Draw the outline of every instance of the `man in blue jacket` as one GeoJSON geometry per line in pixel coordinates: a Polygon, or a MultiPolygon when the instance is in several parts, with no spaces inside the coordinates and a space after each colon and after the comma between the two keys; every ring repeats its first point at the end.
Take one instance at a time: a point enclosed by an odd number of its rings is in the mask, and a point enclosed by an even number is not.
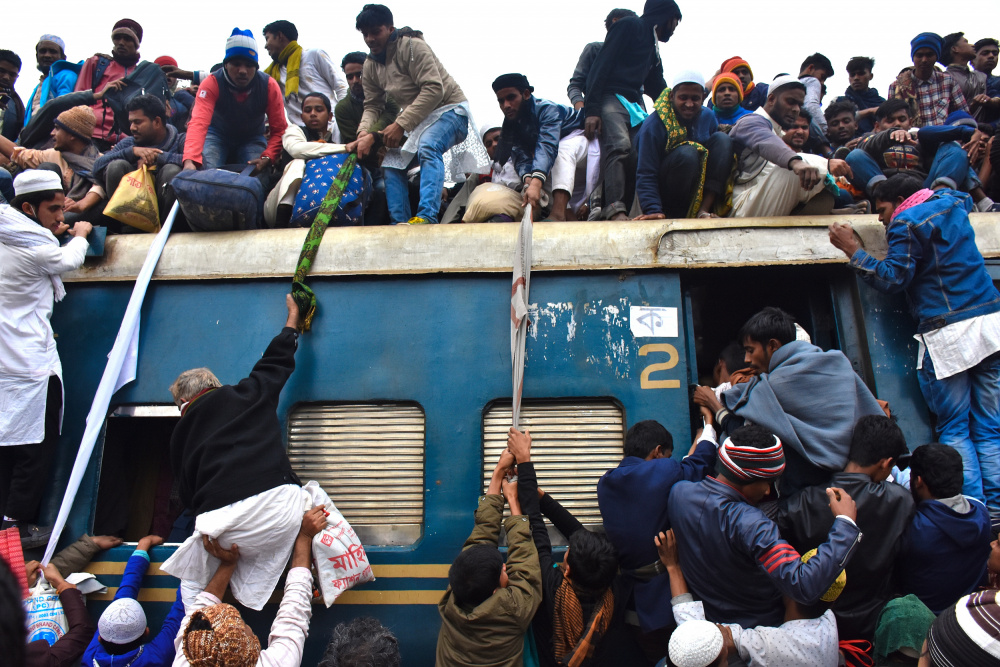
{"type": "Polygon", "coordinates": [[[705,95],[704,80],[698,72],[684,71],[674,80],[672,88],[665,89],[654,105],[655,113],[649,115],[641,125],[636,139],[638,160],[636,179],[636,193],[643,213],[637,220],[673,218],[711,218],[727,214],[731,206],[731,200],[727,203],[725,194],[732,171],[735,157],[732,141],[727,134],[719,131],[719,124],[713,111],[703,106],[705,95]]]}
{"type": "Polygon", "coordinates": [[[930,444],[915,449],[910,462],[910,490],[917,503],[916,512],[902,540],[898,570],[903,590],[913,593],[936,614],[940,614],[958,599],[971,593],[986,580],[991,537],[989,513],[982,502],[962,495],[963,465],[961,457],[955,449],[946,445],[930,444]]]}
{"type": "Polygon", "coordinates": [[[782,594],[801,604],[815,604],[832,585],[849,560],[861,538],[857,524],[855,503],[845,491],[835,488],[826,489],[831,511],[835,517],[826,542],[820,545],[816,555],[804,563],[796,549],[780,537],[778,526],[756,506],[770,493],[771,484],[784,472],[784,454],[779,439],[761,426],[749,425],[736,430],[718,449],[717,476],[698,482],[679,482],[670,490],[669,519],[676,536],[681,565],[694,598],[702,600],[707,620],[717,623],[735,623],[744,627],[781,625],[785,611],[782,594]]]}
{"type": "Polygon", "coordinates": [[[83,62],[73,64],[66,60],[65,43],[60,37],[50,34],[41,35],[35,47],[37,68],[42,74],[38,84],[32,92],[26,105],[24,123],[25,127],[34,113],[54,98],[73,92],[83,62]]]}
{"type": "Polygon", "coordinates": [[[935,191],[925,188],[920,178],[910,174],[896,174],[877,187],[875,197],[879,218],[886,227],[887,255],[880,261],[860,247],[849,224],[834,223],[830,228],[830,241],[850,258],[850,265],[871,288],[890,294],[905,292],[917,325],[918,354],[916,362],[919,385],[929,408],[935,415],[938,440],[957,449],[964,460],[964,494],[985,502],[995,525],[1000,521],[1000,294],[994,285],[978,247],[968,215],[974,208],[970,195],[946,188],[935,191]]]}
{"type": "Polygon", "coordinates": [[[682,460],[673,459],[673,440],[670,432],[655,420],[645,420],[633,425],[627,432],[624,445],[624,457],[617,467],[605,473],[598,482],[597,493],[605,531],[618,553],[625,582],[634,586],[631,599],[626,592],[620,602],[637,613],[642,644],[655,652],[658,637],[662,638],[664,649],[674,623],[670,600],[670,587],[668,578],[658,566],[659,562],[655,545],[649,536],[669,528],[668,498],[674,485],[682,480],[701,481],[716,462],[716,446],[713,431],[697,444],[693,453],[682,460]]]}
{"type": "Polygon", "coordinates": [[[505,118],[494,161],[502,166],[511,158],[523,186],[523,206],[531,205],[534,218],[539,219],[538,213],[542,207],[547,207],[547,199],[542,193],[551,193],[551,216],[553,220],[564,221],[568,204],[575,187],[575,178],[577,167],[586,164],[587,142],[582,132],[584,121],[583,113],[579,110],[532,96],[533,90],[524,74],[508,73],[496,78],[492,86],[505,118]]]}

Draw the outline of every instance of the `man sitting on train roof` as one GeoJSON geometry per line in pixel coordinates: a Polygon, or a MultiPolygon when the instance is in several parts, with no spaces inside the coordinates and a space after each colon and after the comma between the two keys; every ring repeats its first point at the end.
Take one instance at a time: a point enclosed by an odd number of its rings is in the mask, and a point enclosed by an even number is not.
{"type": "MultiPolygon", "coordinates": [[[[587,170],[587,183],[578,196],[579,203],[584,202],[596,185],[598,164],[588,165],[589,143],[583,132],[584,116],[582,111],[533,96],[533,88],[523,74],[509,73],[497,77],[493,82],[492,87],[505,118],[503,124],[495,159],[501,165],[511,158],[522,184],[522,206],[531,205],[534,220],[541,219],[542,208],[551,208],[550,218],[554,221],[565,221],[570,201],[576,189],[576,177],[581,168],[587,170]]],[[[482,221],[465,219],[469,222],[482,221]]]]}
{"type": "Polygon", "coordinates": [[[616,603],[636,612],[638,621],[632,623],[640,637],[640,644],[647,648],[647,655],[654,663],[666,654],[666,645],[673,626],[673,618],[669,602],[669,582],[657,565],[656,549],[649,536],[670,528],[668,513],[668,498],[672,487],[681,480],[699,481],[712,471],[715,463],[717,446],[712,431],[697,444],[692,454],[680,460],[673,458],[673,438],[669,431],[653,419],[635,423],[627,432],[624,443],[624,457],[617,467],[605,473],[597,484],[597,497],[606,533],[618,552],[625,581],[632,590],[616,603]]]}
{"type": "Polygon", "coordinates": [[[187,128],[183,165],[185,170],[218,168],[230,164],[254,164],[254,175],[271,171],[279,156],[282,137],[287,127],[283,96],[279,84],[271,77],[259,71],[257,45],[251,31],[235,28],[227,40],[223,67],[215,71],[200,84],[195,104],[187,128]]]}
{"type": "Polygon", "coordinates": [[[185,136],[169,123],[166,108],[162,101],[154,95],[145,94],[134,97],[125,105],[128,112],[131,134],[120,141],[109,151],[96,160],[93,167],[94,177],[104,185],[109,200],[125,175],[143,166],[153,169],[160,219],[164,221],[174,203],[173,190],[166,186],[181,170],[185,136]]]}
{"type": "Polygon", "coordinates": [[[463,667],[473,665],[489,665],[493,667],[521,667],[525,635],[542,600],[541,575],[537,551],[532,539],[528,516],[523,515],[518,498],[516,481],[508,481],[505,476],[516,461],[513,453],[505,448],[494,470],[486,494],[481,496],[475,516],[475,527],[449,570],[449,586],[437,607],[442,621],[436,649],[436,667],[463,667]],[[506,563],[497,548],[501,521],[504,525],[508,550],[506,563]],[[511,516],[503,521],[504,498],[510,506],[511,516]]]}
{"type": "MultiPolygon", "coordinates": [[[[313,577],[311,570],[313,537],[326,527],[325,513],[321,505],[300,514],[300,505],[295,514],[301,517],[296,523],[290,566],[285,578],[284,592],[268,636],[268,646],[262,650],[259,639],[244,621],[235,607],[222,602],[232,578],[237,575],[239,562],[245,556],[241,547],[234,542],[228,549],[222,547],[219,541],[203,536],[204,549],[212,555],[214,571],[206,584],[200,587],[196,598],[185,604],[186,613],[174,640],[174,667],[300,667],[312,613],[311,602],[313,577]]],[[[287,558],[275,557],[283,570],[287,558]]]]}
{"type": "Polygon", "coordinates": [[[594,667],[611,667],[625,664],[640,667],[645,661],[637,643],[629,634],[624,622],[627,583],[618,576],[619,562],[614,546],[604,534],[588,530],[550,494],[540,490],[534,465],[531,461],[531,434],[511,428],[508,434],[508,446],[517,461],[518,498],[530,521],[533,540],[537,549],[542,579],[542,604],[532,623],[540,664],[549,667],[571,664],[585,664],[594,667]],[[544,514],[569,542],[561,569],[555,561],[544,514]]]}
{"type": "Polygon", "coordinates": [[[874,195],[880,220],[884,223],[888,250],[884,259],[878,260],[858,245],[850,225],[837,224],[830,227],[830,241],[850,258],[850,264],[868,286],[888,294],[905,293],[917,326],[917,377],[927,405],[936,418],[935,426],[939,442],[955,447],[962,455],[966,472],[963,493],[986,503],[995,526],[1000,524],[1000,295],[987,269],[968,216],[973,209],[970,195],[945,188],[936,191],[925,188],[920,179],[909,174],[896,174],[879,186],[874,195]]]}
{"type": "Polygon", "coordinates": [[[730,72],[721,72],[710,80],[711,92],[710,101],[712,110],[715,114],[720,126],[720,130],[728,133],[732,126],[739,118],[752,112],[741,105],[743,95],[742,83],[739,77],[730,72]]]}
{"type": "Polygon", "coordinates": [[[215,559],[203,546],[203,535],[226,544],[239,543],[242,563],[233,576],[233,596],[241,603],[257,611],[263,607],[281,576],[300,525],[304,494],[292,469],[282,438],[283,429],[276,412],[281,391],[296,366],[294,357],[298,342],[299,308],[290,294],[286,295],[287,317],[283,330],[273,339],[247,378],[234,385],[223,385],[207,367],[184,371],[169,389],[182,414],[171,436],[170,453],[171,465],[184,506],[195,516],[195,531],[162,566],[163,571],[179,578],[186,606],[190,604],[211,578],[215,559]]]}
{"type": "Polygon", "coordinates": [[[860,136],[858,128],[857,114],[858,110],[856,105],[848,99],[839,99],[830,104],[823,112],[827,125],[826,135],[830,142],[831,149],[835,151],[841,147],[854,148],[857,144],[860,136]]]}
{"type": "Polygon", "coordinates": [[[782,439],[788,468],[778,483],[779,496],[786,497],[805,487],[827,483],[833,473],[842,471],[847,464],[854,424],[864,415],[885,415],[884,410],[854,370],[850,360],[839,350],[825,351],[805,340],[797,340],[795,321],[789,314],[777,308],[768,307],[751,317],[742,327],[737,337],[746,350],[746,362],[759,374],[748,382],[735,385],[719,397],[708,387],[697,387],[694,396],[695,403],[711,409],[722,432],[730,435],[746,421],[765,427],[782,439]]]}
{"type": "Polygon", "coordinates": [[[745,627],[780,625],[785,613],[782,596],[786,595],[801,604],[814,604],[830,588],[853,554],[862,536],[855,522],[856,512],[854,501],[841,489],[826,489],[830,510],[835,519],[826,539],[815,555],[805,563],[794,547],[780,537],[777,525],[756,506],[769,495],[772,484],[781,476],[785,468],[784,448],[778,438],[767,429],[757,425],[747,425],[738,429],[720,446],[716,475],[700,482],[680,481],[670,490],[669,519],[676,537],[681,565],[692,594],[703,602],[706,619],[716,623],[735,623],[745,627]]]}
{"type": "Polygon", "coordinates": [[[752,112],[763,105],[766,100],[769,88],[767,83],[755,83],[753,79],[753,73],[748,62],[737,55],[723,61],[717,74],[724,73],[731,73],[739,79],[742,87],[742,93],[741,106],[752,112]]]}
{"type": "MultiPolygon", "coordinates": [[[[811,200],[824,191],[827,173],[836,176],[849,175],[850,169],[843,160],[827,159],[805,153],[796,153],[781,140],[781,132],[793,124],[805,102],[806,86],[796,77],[785,75],[777,78],[771,83],[766,103],[754,113],[740,118],[729,132],[738,154],[738,167],[733,196],[733,216],[740,217],[788,216],[798,206],[811,200]]],[[[832,208],[832,198],[828,205],[820,205],[828,213],[832,208]]]]}
{"type": "Polygon", "coordinates": [[[727,215],[732,207],[726,195],[734,161],[733,143],[729,136],[719,130],[719,124],[713,111],[703,106],[705,92],[703,76],[693,71],[685,71],[676,76],[671,87],[664,90],[654,104],[654,111],[641,123],[636,139],[637,164],[636,191],[642,213],[636,220],[691,218],[713,218],[727,215]]]}

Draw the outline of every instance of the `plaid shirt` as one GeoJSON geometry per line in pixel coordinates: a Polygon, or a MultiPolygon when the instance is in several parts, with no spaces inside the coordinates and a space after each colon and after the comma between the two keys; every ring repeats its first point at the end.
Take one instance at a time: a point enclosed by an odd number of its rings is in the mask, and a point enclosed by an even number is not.
{"type": "MultiPolygon", "coordinates": [[[[968,112],[969,106],[958,82],[949,73],[934,70],[929,80],[922,80],[913,75],[913,80],[915,84],[918,107],[918,118],[913,119],[913,126],[920,127],[934,125],[944,125],[947,117],[951,112],[961,110],[968,112]]],[[[888,98],[896,97],[897,80],[889,85],[888,98]]]]}

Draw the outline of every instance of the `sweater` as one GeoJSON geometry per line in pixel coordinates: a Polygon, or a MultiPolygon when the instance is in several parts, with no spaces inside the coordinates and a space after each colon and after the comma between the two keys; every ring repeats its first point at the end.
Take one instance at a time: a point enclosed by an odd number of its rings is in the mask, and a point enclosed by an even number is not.
{"type": "Polygon", "coordinates": [[[567,90],[567,94],[572,105],[583,102],[589,74],[592,65],[604,43],[599,41],[587,44],[582,51],[570,80],[567,90]]]}
{"type": "Polygon", "coordinates": [[[593,62],[588,76],[584,110],[587,117],[599,116],[605,97],[619,95],[636,104],[641,101],[642,90],[653,99],[657,99],[666,86],[653,24],[645,17],[626,17],[616,22],[607,33],[604,43],[593,62]]]}
{"type": "Polygon", "coordinates": [[[788,169],[791,161],[797,154],[783,140],[779,133],[780,127],[763,108],[758,108],[756,111],[740,118],[732,128],[729,134],[734,143],[738,158],[736,183],[741,184],[749,182],[762,172],[768,161],[782,168],[788,169]]]}
{"type": "MultiPolygon", "coordinates": [[[[97,180],[103,183],[106,177],[106,171],[111,162],[115,160],[125,160],[137,168],[138,160],[134,153],[135,143],[134,138],[130,136],[123,139],[110,150],[95,161],[93,168],[94,175],[97,180]]],[[[156,165],[161,166],[168,164],[182,165],[185,134],[179,132],[173,125],[167,124],[165,128],[167,133],[164,141],[159,144],[143,147],[147,148],[154,148],[163,151],[156,159],[156,165]]]]}
{"type": "MultiPolygon", "coordinates": [[[[216,104],[220,96],[218,78],[210,75],[199,86],[197,98],[188,123],[184,149],[183,160],[192,160],[200,166],[203,158],[202,152],[209,127],[212,123],[216,104]]],[[[278,83],[272,77],[267,77],[267,98],[265,112],[267,119],[267,145],[261,156],[270,158],[272,164],[276,164],[280,155],[282,137],[288,125],[284,109],[284,100],[278,83]]],[[[237,102],[246,101],[250,91],[235,91],[234,95],[237,102]]]]}
{"type": "Polygon", "coordinates": [[[63,591],[59,596],[69,627],[68,631],[51,646],[44,640],[37,640],[27,644],[25,650],[24,667],[69,667],[80,664],[80,660],[89,641],[95,630],[95,626],[86,609],[84,597],[74,586],[63,591]]]}
{"type": "Polygon", "coordinates": [[[298,333],[287,326],[272,341],[247,378],[234,385],[227,385],[207,392],[189,402],[171,436],[170,457],[173,473],[179,481],[181,502],[195,515],[223,507],[276,487],[291,483],[300,483],[292,469],[283,442],[281,425],[276,413],[280,392],[294,369],[298,333]]]}
{"type": "MultiPolygon", "coordinates": [[[[336,104],[334,111],[335,120],[340,133],[340,140],[345,143],[353,143],[357,138],[358,128],[364,113],[364,101],[356,99],[350,92],[336,104]]],[[[370,126],[370,132],[375,133],[384,129],[394,122],[400,111],[399,107],[392,99],[388,97],[383,111],[374,124],[370,126]]]]}

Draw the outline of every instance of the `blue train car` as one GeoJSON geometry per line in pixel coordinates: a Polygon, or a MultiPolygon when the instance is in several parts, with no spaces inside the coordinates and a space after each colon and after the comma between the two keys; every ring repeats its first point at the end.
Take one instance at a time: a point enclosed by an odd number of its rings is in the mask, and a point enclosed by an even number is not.
{"type": "MultiPolygon", "coordinates": [[[[294,372],[278,406],[291,459],[301,478],[319,480],[361,536],[378,580],[346,592],[330,610],[316,604],[304,664],[316,664],[334,624],[362,615],[376,616],[399,636],[406,665],[432,665],[439,621],[435,606],[447,585],[447,569],[472,527],[472,514],[510,426],[511,388],[509,334],[510,264],[517,226],[500,224],[385,228],[329,229],[310,279],[321,306],[311,332],[301,338],[294,372]]],[[[751,313],[768,304],[787,308],[820,346],[844,350],[867,383],[899,413],[911,447],[933,439],[913,373],[913,326],[900,299],[887,299],[861,286],[826,239],[825,220],[720,220],[713,228],[695,221],[536,224],[522,423],[535,437],[540,484],[562,500],[588,525],[600,525],[595,492],[597,478],[620,460],[625,429],[641,419],[658,419],[675,437],[675,457],[686,454],[694,424],[688,386],[710,373],[717,354],[751,313]]],[[[244,378],[284,321],[284,302],[305,229],[178,235],[168,242],[143,306],[137,379],[116,394],[62,539],[67,541],[84,532],[116,533],[133,542],[149,531],[176,537],[179,508],[166,456],[171,429],[180,416],[166,388],[183,369],[207,365],[227,384],[244,378]]],[[[90,405],[151,237],[137,234],[109,239],[106,254],[68,277],[68,295],[53,318],[66,378],[65,425],[44,512],[55,516],[90,405]]],[[[177,582],[157,568],[178,545],[156,547],[142,594],[154,630],[172,601],[177,582]]],[[[110,590],[89,600],[96,615],[111,598],[134,544],[107,551],[90,569],[110,590]]],[[[994,215],[975,218],[984,255],[1000,255],[994,215]]],[[[884,241],[874,217],[853,220],[867,246],[877,251],[884,241]]],[[[245,616],[264,638],[276,605],[245,616]]]]}

